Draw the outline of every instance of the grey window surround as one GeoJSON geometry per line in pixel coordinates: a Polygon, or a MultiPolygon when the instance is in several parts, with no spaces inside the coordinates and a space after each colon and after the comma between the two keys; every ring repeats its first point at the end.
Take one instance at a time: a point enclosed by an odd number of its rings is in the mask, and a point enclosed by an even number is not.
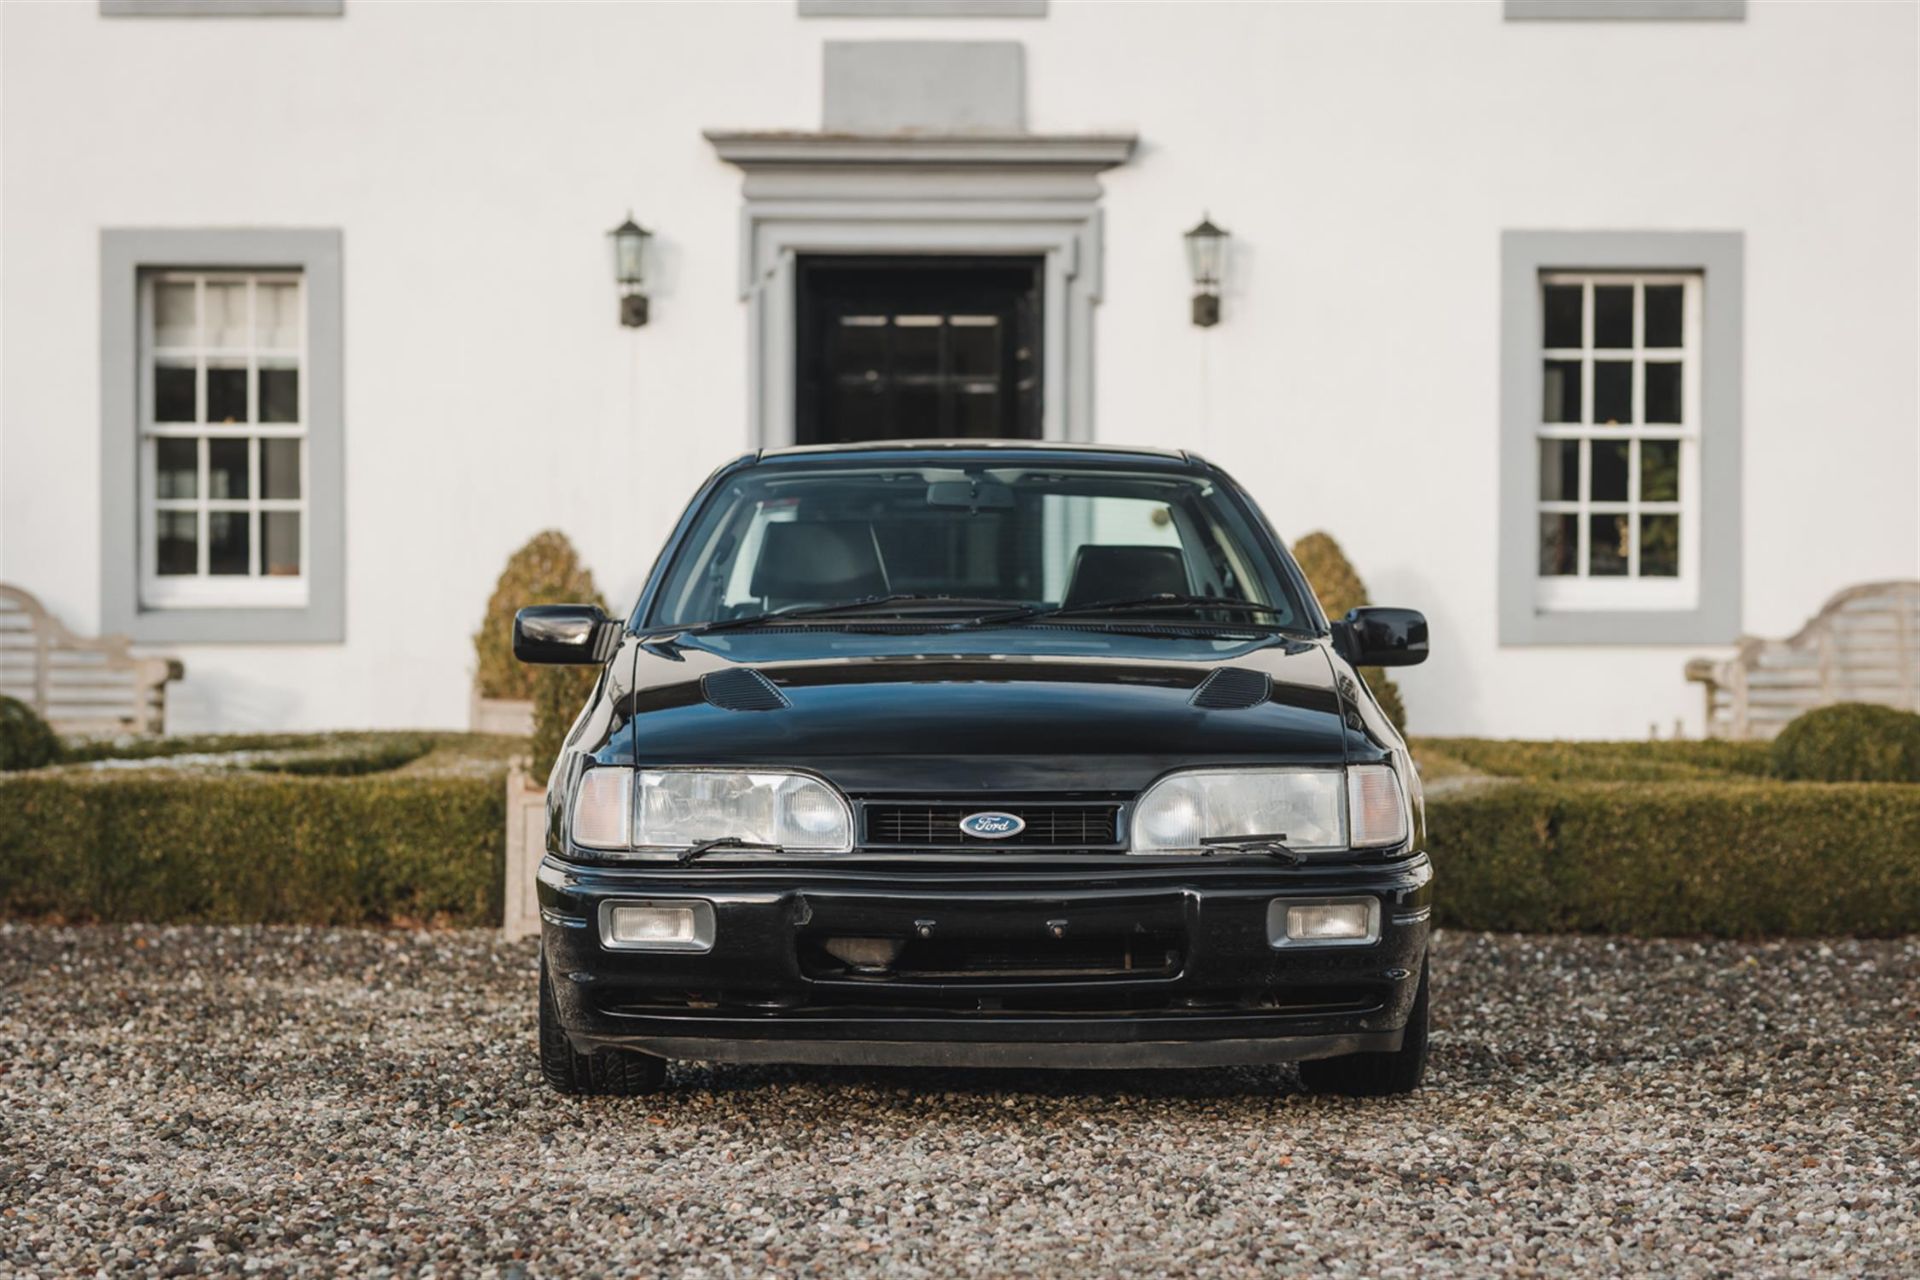
{"type": "Polygon", "coordinates": [[[1733,643],[1742,627],[1742,462],[1743,232],[1637,232],[1508,230],[1502,236],[1499,636],[1501,645],[1710,645],[1733,643]],[[1698,595],[1694,608],[1683,610],[1541,610],[1536,603],[1538,556],[1538,465],[1536,437],[1542,395],[1540,274],[1558,270],[1681,270],[1702,272],[1700,483],[1698,595]]]}
{"type": "Polygon", "coordinates": [[[803,18],[1045,18],[1048,10],[1048,0],[798,0],[798,15],[803,18]]]}
{"type": "Polygon", "coordinates": [[[749,308],[749,435],[753,447],[778,447],[794,442],[797,257],[806,254],[1033,254],[1044,258],[1042,437],[1059,440],[1092,439],[1093,319],[1101,291],[1102,230],[1098,174],[1128,160],[1137,140],[1131,135],[875,135],[709,131],[706,135],[720,157],[743,170],[740,287],[749,308]]]}
{"type": "Polygon", "coordinates": [[[229,18],[272,17],[339,17],[344,11],[344,0],[99,0],[99,14],[104,17],[214,17],[229,18]]]}
{"type": "Polygon", "coordinates": [[[1646,21],[1744,21],[1747,8],[1746,0],[1504,0],[1504,17],[1508,20],[1646,21]]]}
{"type": "Polygon", "coordinates": [[[344,580],[344,428],[342,235],[337,229],[104,229],[101,234],[101,534],[102,630],[127,634],[140,643],[337,643],[345,639],[344,580]],[[140,570],[138,468],[139,279],[142,272],[156,269],[301,270],[307,288],[308,468],[308,602],[300,608],[143,608],[139,595],[140,570]]]}

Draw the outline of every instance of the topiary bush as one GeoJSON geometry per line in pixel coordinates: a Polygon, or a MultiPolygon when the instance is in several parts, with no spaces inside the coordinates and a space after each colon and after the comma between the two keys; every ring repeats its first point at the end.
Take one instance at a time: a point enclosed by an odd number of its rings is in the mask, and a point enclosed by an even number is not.
{"type": "Polygon", "coordinates": [[[535,669],[515,662],[510,648],[513,616],[522,607],[539,604],[590,603],[606,608],[605,601],[568,538],[555,529],[539,532],[510,557],[489,600],[482,626],[473,638],[477,658],[476,687],[482,697],[527,700],[535,698],[535,669]]]}
{"type": "MultiPolygon", "coordinates": [[[[1364,585],[1336,541],[1325,532],[1313,532],[1299,539],[1293,547],[1293,553],[1322,607],[1331,619],[1338,620],[1353,609],[1371,604],[1364,585]]],[[[1386,676],[1380,667],[1362,669],[1360,674],[1395,727],[1405,731],[1405,709],[1397,685],[1386,676]]]]}
{"type": "Polygon", "coordinates": [[[1872,704],[1845,702],[1809,711],[1792,720],[1771,743],[1770,758],[1773,774],[1784,779],[1835,782],[1920,782],[1920,714],[1872,704]]]}
{"type": "Polygon", "coordinates": [[[54,762],[61,755],[61,744],[57,735],[35,711],[24,703],[10,697],[0,696],[0,772],[37,768],[54,762]]]}
{"type": "Polygon", "coordinates": [[[597,666],[543,666],[532,668],[534,728],[531,744],[530,778],[538,782],[547,777],[573,723],[595,688],[603,669],[597,666]]]}

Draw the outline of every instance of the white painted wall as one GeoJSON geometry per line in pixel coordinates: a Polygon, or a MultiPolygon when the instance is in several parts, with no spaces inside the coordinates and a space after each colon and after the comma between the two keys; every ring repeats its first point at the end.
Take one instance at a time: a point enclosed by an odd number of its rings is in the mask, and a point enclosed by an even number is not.
{"type": "Polygon", "coordinates": [[[179,647],[190,674],[171,702],[175,729],[464,724],[472,630],[505,555],[547,524],[570,532],[614,601],[630,601],[677,509],[707,470],[746,447],[746,314],[737,294],[738,173],[713,157],[703,127],[817,128],[823,39],[1015,38],[1027,44],[1029,125],[1038,131],[1138,131],[1136,161],[1107,176],[1107,290],[1096,321],[1099,437],[1196,447],[1241,475],[1285,534],[1334,531],[1382,601],[1425,607],[1434,623],[1435,659],[1401,678],[1416,731],[1642,737],[1650,724],[1699,726],[1698,694],[1680,675],[1691,649],[1501,649],[1496,636],[1499,231],[1505,228],[1736,229],[1746,232],[1746,628],[1789,632],[1835,588],[1869,578],[1918,575],[1916,7],[1755,2],[1745,23],[1506,23],[1497,4],[1098,4],[1056,0],[1046,20],[800,20],[790,0],[753,4],[429,4],[352,0],[337,20],[110,20],[91,3],[0,5],[0,579],[27,586],[81,630],[99,619],[98,230],[105,226],[323,226],[345,239],[348,642],[339,646],[179,647]],[[1206,208],[1236,235],[1225,323],[1205,333],[1188,325],[1180,234],[1206,208]],[[602,233],[629,209],[658,233],[651,325],[621,330],[602,233]]]}

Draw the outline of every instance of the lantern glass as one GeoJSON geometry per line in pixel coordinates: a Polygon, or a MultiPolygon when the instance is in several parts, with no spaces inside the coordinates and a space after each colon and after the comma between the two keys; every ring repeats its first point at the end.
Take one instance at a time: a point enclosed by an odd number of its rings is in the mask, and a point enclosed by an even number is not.
{"type": "Polygon", "coordinates": [[[616,281],[623,286],[636,287],[644,282],[644,245],[650,234],[629,217],[625,223],[608,233],[612,243],[616,281]]]}
{"type": "Polygon", "coordinates": [[[1226,244],[1229,233],[1212,223],[1209,218],[1203,218],[1202,222],[1184,235],[1192,283],[1200,290],[1216,289],[1222,279],[1226,244]]]}

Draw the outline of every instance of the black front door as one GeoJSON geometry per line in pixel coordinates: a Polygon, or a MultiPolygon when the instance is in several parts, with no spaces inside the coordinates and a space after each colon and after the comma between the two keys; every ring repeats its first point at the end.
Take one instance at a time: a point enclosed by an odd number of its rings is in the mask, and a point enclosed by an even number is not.
{"type": "Polygon", "coordinates": [[[799,261],[796,441],[802,444],[936,438],[1039,438],[1041,431],[1041,374],[1042,262],[1041,258],[806,256],[799,261]]]}

